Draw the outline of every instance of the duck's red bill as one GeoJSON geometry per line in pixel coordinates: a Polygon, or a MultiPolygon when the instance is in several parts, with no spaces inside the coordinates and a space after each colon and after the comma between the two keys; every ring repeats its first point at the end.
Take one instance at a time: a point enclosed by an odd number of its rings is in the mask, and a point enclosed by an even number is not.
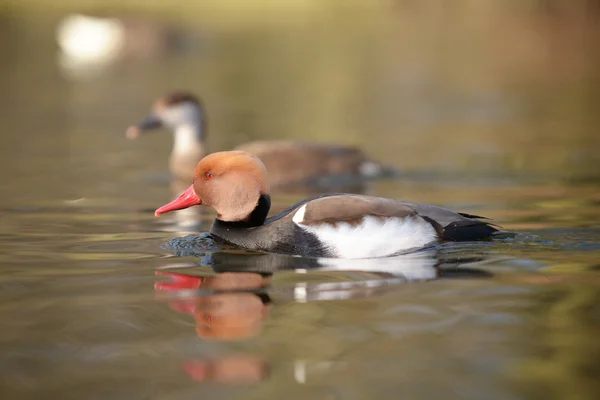
{"type": "Polygon", "coordinates": [[[192,206],[201,204],[201,200],[195,192],[193,184],[176,199],[165,205],[159,208],[155,212],[155,216],[159,216],[165,213],[177,210],[188,208],[192,206]]]}
{"type": "Polygon", "coordinates": [[[158,276],[168,277],[172,279],[169,280],[157,281],[154,287],[157,290],[169,291],[173,291],[191,289],[198,289],[201,285],[205,278],[198,276],[193,276],[174,273],[167,272],[163,271],[155,271],[155,275],[158,276]]]}

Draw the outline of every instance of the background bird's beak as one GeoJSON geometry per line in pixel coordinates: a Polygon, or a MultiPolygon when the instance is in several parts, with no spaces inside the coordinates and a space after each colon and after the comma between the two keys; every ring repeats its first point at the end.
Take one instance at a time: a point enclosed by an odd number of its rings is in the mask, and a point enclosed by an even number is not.
{"type": "Polygon", "coordinates": [[[129,127],[126,132],[126,137],[130,139],[134,139],[138,137],[141,133],[159,128],[163,126],[162,121],[158,117],[153,114],[150,114],[142,121],[136,125],[129,127]]]}

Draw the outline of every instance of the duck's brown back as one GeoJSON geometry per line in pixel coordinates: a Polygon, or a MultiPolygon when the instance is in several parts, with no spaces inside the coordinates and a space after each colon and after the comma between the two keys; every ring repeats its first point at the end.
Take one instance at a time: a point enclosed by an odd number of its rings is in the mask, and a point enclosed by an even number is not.
{"type": "Polygon", "coordinates": [[[235,149],[246,151],[259,157],[266,166],[271,184],[275,186],[301,183],[317,179],[323,176],[336,175],[359,175],[361,166],[369,160],[362,151],[356,148],[315,143],[288,141],[255,141],[239,146],[235,149]]]}

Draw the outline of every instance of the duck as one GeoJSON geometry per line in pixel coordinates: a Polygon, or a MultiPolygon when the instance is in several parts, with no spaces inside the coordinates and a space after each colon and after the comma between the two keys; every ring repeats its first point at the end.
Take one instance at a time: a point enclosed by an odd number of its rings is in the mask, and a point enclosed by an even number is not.
{"type": "MultiPolygon", "coordinates": [[[[331,178],[374,178],[393,173],[394,169],[372,160],[361,150],[355,147],[295,140],[258,140],[239,145],[234,149],[245,151],[258,156],[270,171],[270,183],[272,187],[299,186],[331,186],[331,178]]],[[[191,92],[177,91],[161,97],[156,100],[149,115],[139,123],[126,129],[126,138],[135,139],[144,133],[161,128],[166,128],[174,133],[174,141],[169,162],[170,171],[174,178],[189,182],[193,177],[194,166],[208,153],[205,143],[207,131],[207,121],[205,109],[202,101],[191,92]]]]}
{"type": "Polygon", "coordinates": [[[491,240],[498,229],[486,217],[456,212],[437,206],[358,194],[330,193],[313,196],[294,204],[279,214],[267,218],[271,205],[269,180],[266,167],[258,157],[244,151],[235,150],[213,153],[203,158],[195,168],[193,184],[178,197],[155,211],[156,216],[198,205],[210,206],[218,213],[209,233],[216,239],[247,250],[308,257],[353,259],[385,257],[409,253],[447,242],[491,240]]]}

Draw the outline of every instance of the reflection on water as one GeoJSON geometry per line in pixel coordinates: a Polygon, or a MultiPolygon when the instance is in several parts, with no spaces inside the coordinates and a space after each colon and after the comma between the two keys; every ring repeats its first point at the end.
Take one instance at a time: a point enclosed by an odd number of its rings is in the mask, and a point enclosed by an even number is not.
{"type": "MultiPolygon", "coordinates": [[[[270,277],[252,272],[224,273],[214,276],[202,277],[157,271],[157,275],[170,278],[170,280],[157,282],[154,286],[158,294],[157,300],[166,300],[173,311],[190,315],[194,319],[198,338],[205,340],[243,340],[259,334],[264,323],[268,316],[271,301],[267,293],[255,293],[253,290],[260,290],[269,284],[270,277]],[[189,293],[200,289],[213,292],[205,295],[190,295],[189,293]],[[166,292],[171,296],[159,296],[166,292]]],[[[200,381],[212,381],[222,383],[240,383],[257,382],[266,377],[267,361],[261,357],[244,354],[230,354],[206,360],[194,360],[183,362],[183,368],[193,380],[200,381]]]]}
{"type": "MultiPolygon", "coordinates": [[[[239,253],[217,252],[208,259],[217,275],[196,275],[168,272],[174,270],[190,271],[190,266],[168,265],[156,271],[156,275],[167,279],[156,282],[154,286],[159,301],[165,301],[173,311],[188,315],[194,319],[196,335],[203,340],[235,341],[246,340],[260,334],[271,313],[271,306],[279,307],[288,302],[295,302],[345,300],[378,296],[394,291],[394,286],[417,280],[454,277],[471,278],[491,277],[492,273],[476,268],[462,268],[463,264],[481,262],[484,257],[467,259],[461,258],[445,259],[436,252],[427,252],[423,254],[394,257],[378,266],[374,260],[347,260],[335,266],[334,273],[324,274],[331,265],[324,266],[314,259],[312,263],[297,257],[264,254],[258,255],[239,253]],[[272,283],[273,273],[285,271],[292,272],[287,274],[272,283]]],[[[186,361],[183,368],[194,380],[224,383],[240,383],[255,382],[264,378],[268,361],[263,358],[245,354],[228,355],[208,361],[186,361]]],[[[300,359],[294,361],[294,375],[297,382],[306,383],[306,362],[300,359]]],[[[197,266],[204,266],[207,262],[205,257],[197,266]]],[[[317,364],[331,364],[331,362],[321,362],[317,364]]]]}
{"type": "Polygon", "coordinates": [[[175,281],[167,284],[162,283],[154,286],[156,290],[173,292],[178,298],[169,302],[169,306],[174,310],[192,315],[196,323],[196,333],[201,339],[240,340],[259,334],[263,321],[268,317],[268,308],[270,301],[269,295],[242,291],[244,289],[259,289],[268,282],[268,277],[263,280],[260,275],[254,276],[248,273],[221,274],[215,277],[202,278],[172,273],[168,275],[175,281]],[[215,290],[219,293],[181,299],[182,292],[193,288],[211,290],[215,290]]]}
{"type": "MultiPolygon", "coordinates": [[[[598,337],[600,205],[598,186],[597,40],[598,20],[591,2],[575,1],[457,2],[457,6],[432,2],[367,2],[386,9],[297,9],[293,19],[284,6],[271,13],[256,13],[243,1],[244,19],[198,1],[198,17],[189,11],[176,27],[186,36],[203,38],[186,53],[155,54],[148,58],[124,57],[83,81],[65,73],[56,63],[58,50],[52,38],[61,15],[0,9],[1,83],[9,95],[1,99],[0,170],[0,320],[0,390],[4,398],[117,398],[222,398],[433,399],[597,398],[600,348],[598,337]],[[370,155],[402,170],[400,179],[369,182],[369,193],[487,215],[518,236],[491,243],[465,243],[383,260],[321,260],[243,252],[214,242],[206,233],[214,217],[211,211],[197,208],[155,219],[152,212],[182,190],[170,185],[167,165],[172,137],[161,133],[134,144],[123,138],[123,131],[157,95],[176,89],[192,90],[207,98],[211,148],[222,150],[252,139],[291,138],[358,145],[370,155]]],[[[273,195],[275,213],[309,193],[278,193],[273,195]]],[[[163,3],[146,1],[149,10],[163,3]]],[[[35,2],[23,1],[23,11],[35,2]]]]}

